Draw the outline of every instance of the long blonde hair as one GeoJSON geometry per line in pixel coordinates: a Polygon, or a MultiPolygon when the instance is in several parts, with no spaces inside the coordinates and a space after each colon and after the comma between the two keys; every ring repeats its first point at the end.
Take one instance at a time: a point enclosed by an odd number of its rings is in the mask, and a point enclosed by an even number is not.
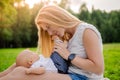
{"type": "MultiPolygon", "coordinates": [[[[42,50],[41,51],[41,52],[45,57],[49,57],[51,54],[52,49],[53,45],[53,40],[52,42],[51,36],[49,36],[47,32],[43,30],[40,26],[42,26],[43,23],[54,26],[66,28],[70,28],[74,27],[80,23],[80,20],[75,17],[65,10],[61,8],[58,6],[48,5],[50,6],[46,6],[40,9],[40,11],[38,13],[37,18],[36,16],[35,22],[37,26],[38,30],[38,38],[39,36],[38,45],[38,51],[42,50]]],[[[64,39],[68,39],[69,34],[65,33],[64,38],[64,39]]]]}

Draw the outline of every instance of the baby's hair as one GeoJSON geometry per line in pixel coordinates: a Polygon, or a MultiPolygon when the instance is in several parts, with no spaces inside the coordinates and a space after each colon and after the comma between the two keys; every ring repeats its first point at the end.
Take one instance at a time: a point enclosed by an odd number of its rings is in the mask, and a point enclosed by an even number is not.
{"type": "Polygon", "coordinates": [[[21,66],[23,61],[28,61],[26,59],[28,58],[25,56],[29,55],[26,53],[34,53],[31,51],[27,48],[28,49],[26,49],[19,53],[17,57],[16,58],[16,64],[17,66],[21,66]]]}

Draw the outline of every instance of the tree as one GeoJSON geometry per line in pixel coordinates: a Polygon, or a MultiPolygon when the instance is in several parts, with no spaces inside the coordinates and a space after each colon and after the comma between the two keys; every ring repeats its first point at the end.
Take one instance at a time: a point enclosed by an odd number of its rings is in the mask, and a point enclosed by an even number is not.
{"type": "Polygon", "coordinates": [[[0,47],[4,47],[11,46],[7,44],[12,40],[12,36],[11,38],[12,34],[11,26],[16,20],[15,19],[16,15],[16,11],[13,5],[14,1],[12,0],[0,0],[0,47]]]}
{"type": "Polygon", "coordinates": [[[80,20],[84,21],[89,22],[91,18],[90,14],[87,8],[85,3],[83,4],[82,4],[79,10],[78,17],[80,20]]]}
{"type": "Polygon", "coordinates": [[[16,7],[17,13],[16,17],[17,16],[16,22],[13,26],[12,28],[13,30],[14,35],[13,33],[13,39],[11,43],[13,44],[13,47],[27,47],[30,43],[31,37],[30,37],[32,33],[30,27],[31,29],[31,24],[30,23],[31,19],[30,12],[29,8],[27,4],[25,4],[24,7],[19,6],[19,5],[16,7]]]}
{"type": "Polygon", "coordinates": [[[65,9],[66,9],[69,2],[68,1],[70,0],[61,0],[60,4],[58,5],[61,7],[65,9]]]}
{"type": "Polygon", "coordinates": [[[16,13],[16,11],[13,5],[13,0],[0,0],[0,28],[2,26],[6,27],[10,27],[13,23],[14,21],[15,23],[15,19],[12,17],[15,17],[16,13]]]}
{"type": "Polygon", "coordinates": [[[28,46],[37,46],[38,37],[37,32],[37,26],[35,24],[35,19],[37,14],[40,9],[41,7],[42,9],[43,3],[41,2],[39,3],[34,5],[34,6],[31,10],[31,19],[30,23],[32,27],[31,28],[31,33],[32,31],[31,38],[30,43],[32,43],[28,46]]]}

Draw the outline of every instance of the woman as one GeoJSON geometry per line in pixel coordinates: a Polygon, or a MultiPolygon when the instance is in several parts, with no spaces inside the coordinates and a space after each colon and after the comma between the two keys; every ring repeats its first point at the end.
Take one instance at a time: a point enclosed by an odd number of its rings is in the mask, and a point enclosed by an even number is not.
{"type": "Polygon", "coordinates": [[[51,72],[46,72],[45,74],[41,75],[32,75],[34,74],[29,75],[25,74],[25,68],[21,67],[18,67],[16,68],[11,72],[7,75],[1,78],[0,79],[1,80],[89,80],[99,80],[103,78],[104,66],[104,62],[102,52],[102,40],[100,34],[96,28],[94,26],[87,23],[81,21],[63,9],[57,6],[44,6],[39,12],[36,18],[35,22],[38,28],[39,41],[38,42],[38,48],[41,48],[44,56],[49,57],[52,50],[52,45],[53,47],[51,36],[53,36],[55,35],[59,37],[63,40],[68,41],[68,47],[66,48],[64,43],[56,43],[54,46],[54,51],[58,52],[62,57],[70,62],[69,70],[67,71],[70,73],[66,74],[62,74],[51,72]]]}

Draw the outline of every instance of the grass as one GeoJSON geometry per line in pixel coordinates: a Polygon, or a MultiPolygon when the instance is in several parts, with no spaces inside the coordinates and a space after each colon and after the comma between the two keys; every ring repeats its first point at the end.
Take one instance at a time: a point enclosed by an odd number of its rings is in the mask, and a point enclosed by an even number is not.
{"type": "MultiPolygon", "coordinates": [[[[0,71],[3,71],[4,70],[14,63],[15,61],[16,56],[23,50],[26,48],[6,48],[4,49],[0,49],[0,71]]],[[[30,50],[35,51],[37,49],[35,48],[30,48],[30,50]]]]}
{"type": "Polygon", "coordinates": [[[111,79],[112,80],[120,80],[120,76],[119,78],[120,74],[120,43],[118,44],[104,44],[104,53],[105,67],[105,76],[111,79]]]}
{"type": "MultiPolygon", "coordinates": [[[[109,78],[111,80],[120,80],[120,76],[119,78],[120,74],[120,43],[116,43],[118,44],[104,44],[104,49],[103,47],[104,51],[104,55],[105,65],[105,69],[104,76],[109,78]]],[[[20,52],[26,48],[12,48],[14,49],[10,48],[5,48],[7,49],[0,49],[0,71],[2,71],[6,69],[8,67],[13,63],[15,62],[15,58],[19,52],[20,52]]],[[[37,49],[35,48],[30,48],[30,50],[34,51],[37,49]]]]}

